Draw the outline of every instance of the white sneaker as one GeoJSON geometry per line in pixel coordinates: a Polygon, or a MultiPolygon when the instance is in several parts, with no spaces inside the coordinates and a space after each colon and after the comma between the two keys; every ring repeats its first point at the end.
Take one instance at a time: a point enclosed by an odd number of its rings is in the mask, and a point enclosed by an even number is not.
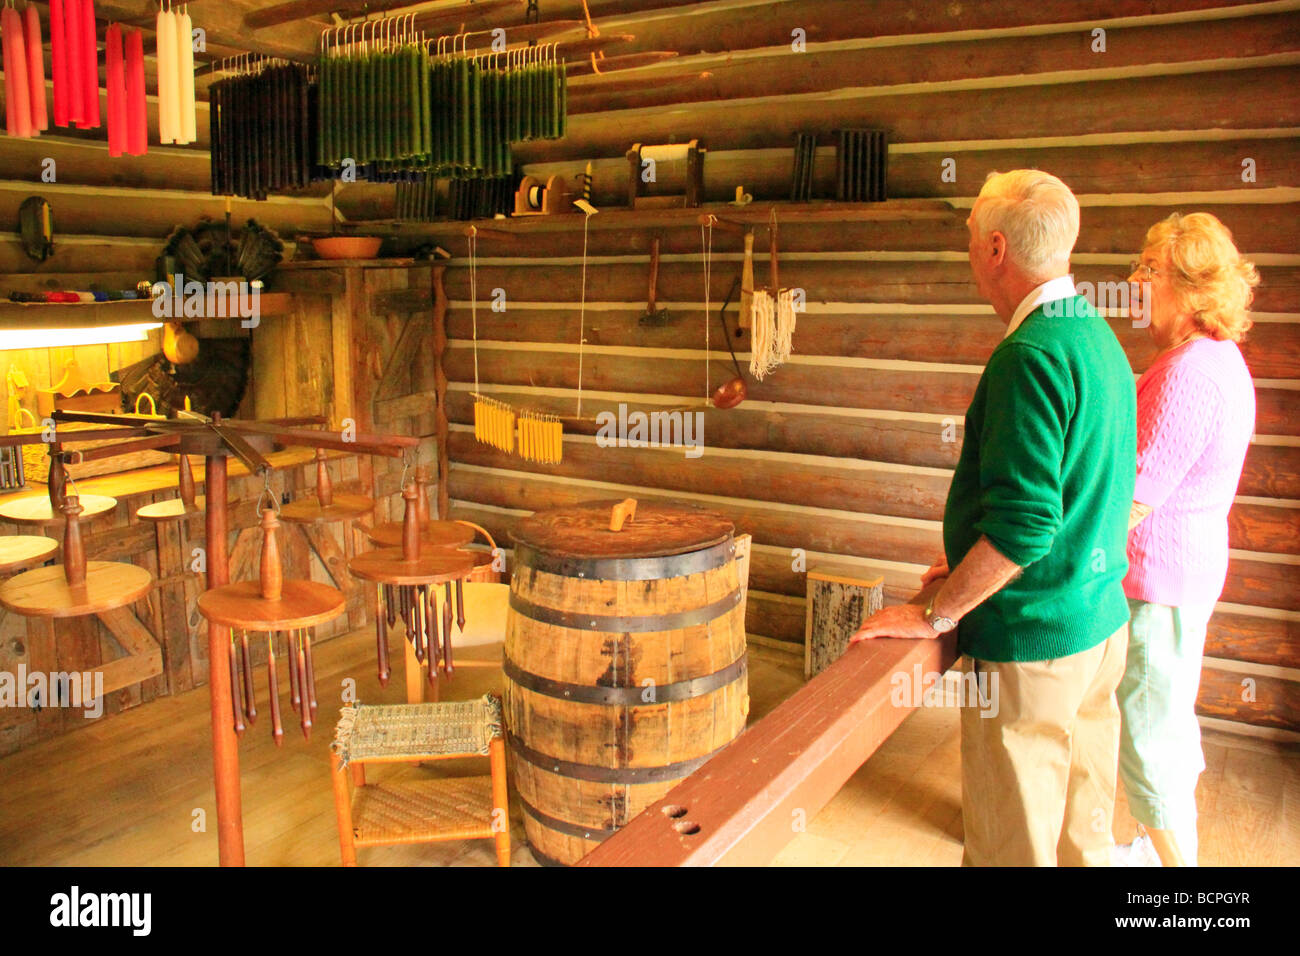
{"type": "Polygon", "coordinates": [[[1140,833],[1132,843],[1125,845],[1116,845],[1112,852],[1112,866],[1121,867],[1161,867],[1162,863],[1149,837],[1144,833],[1140,833]]]}

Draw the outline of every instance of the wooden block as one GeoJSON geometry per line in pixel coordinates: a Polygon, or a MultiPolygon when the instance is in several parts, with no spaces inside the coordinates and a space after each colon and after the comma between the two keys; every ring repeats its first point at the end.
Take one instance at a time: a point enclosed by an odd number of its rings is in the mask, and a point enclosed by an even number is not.
{"type": "Polygon", "coordinates": [[[861,570],[851,566],[823,564],[808,570],[805,646],[805,678],[811,678],[842,656],[849,646],[849,639],[865,618],[883,606],[883,577],[866,577],[861,570]]]}

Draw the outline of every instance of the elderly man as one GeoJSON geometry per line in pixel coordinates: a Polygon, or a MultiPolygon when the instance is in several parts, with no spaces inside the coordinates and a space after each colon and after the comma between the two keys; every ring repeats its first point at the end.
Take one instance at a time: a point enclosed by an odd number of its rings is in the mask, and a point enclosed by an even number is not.
{"type": "Polygon", "coordinates": [[[1135,479],[1135,385],[1130,367],[1113,333],[1087,301],[1075,294],[1068,260],[1079,231],[1079,204],[1064,182],[1042,171],[1020,170],[990,175],[971,211],[969,257],[978,290],[1008,327],[1005,338],[992,352],[966,415],[964,444],[950,487],[943,524],[945,554],[923,578],[924,589],[908,604],[884,609],[865,621],[853,640],[881,637],[933,638],[957,626],[964,667],[961,742],[966,865],[1109,865],[1120,724],[1115,692],[1125,666],[1128,611],[1124,590],[1127,526],[1135,479]]]}

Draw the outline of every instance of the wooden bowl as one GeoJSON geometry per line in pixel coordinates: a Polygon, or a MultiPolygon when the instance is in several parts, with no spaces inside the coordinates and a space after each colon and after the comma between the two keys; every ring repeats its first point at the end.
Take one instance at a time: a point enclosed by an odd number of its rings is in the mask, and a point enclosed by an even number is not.
{"type": "Polygon", "coordinates": [[[318,258],[331,260],[372,259],[376,258],[383,241],[382,237],[354,236],[332,236],[312,239],[312,243],[318,258]]]}

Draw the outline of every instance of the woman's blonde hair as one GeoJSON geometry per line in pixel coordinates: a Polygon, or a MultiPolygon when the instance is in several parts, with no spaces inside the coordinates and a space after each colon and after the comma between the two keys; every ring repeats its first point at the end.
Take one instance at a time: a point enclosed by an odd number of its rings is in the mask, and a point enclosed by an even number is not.
{"type": "Polygon", "coordinates": [[[1215,339],[1240,342],[1253,324],[1248,315],[1248,308],[1253,298],[1253,288],[1261,282],[1254,264],[1242,257],[1234,244],[1231,232],[1214,215],[1199,212],[1185,215],[1174,213],[1151,227],[1144,238],[1144,253],[1167,250],[1172,272],[1169,278],[1182,309],[1190,312],[1198,328],[1215,339]]]}

